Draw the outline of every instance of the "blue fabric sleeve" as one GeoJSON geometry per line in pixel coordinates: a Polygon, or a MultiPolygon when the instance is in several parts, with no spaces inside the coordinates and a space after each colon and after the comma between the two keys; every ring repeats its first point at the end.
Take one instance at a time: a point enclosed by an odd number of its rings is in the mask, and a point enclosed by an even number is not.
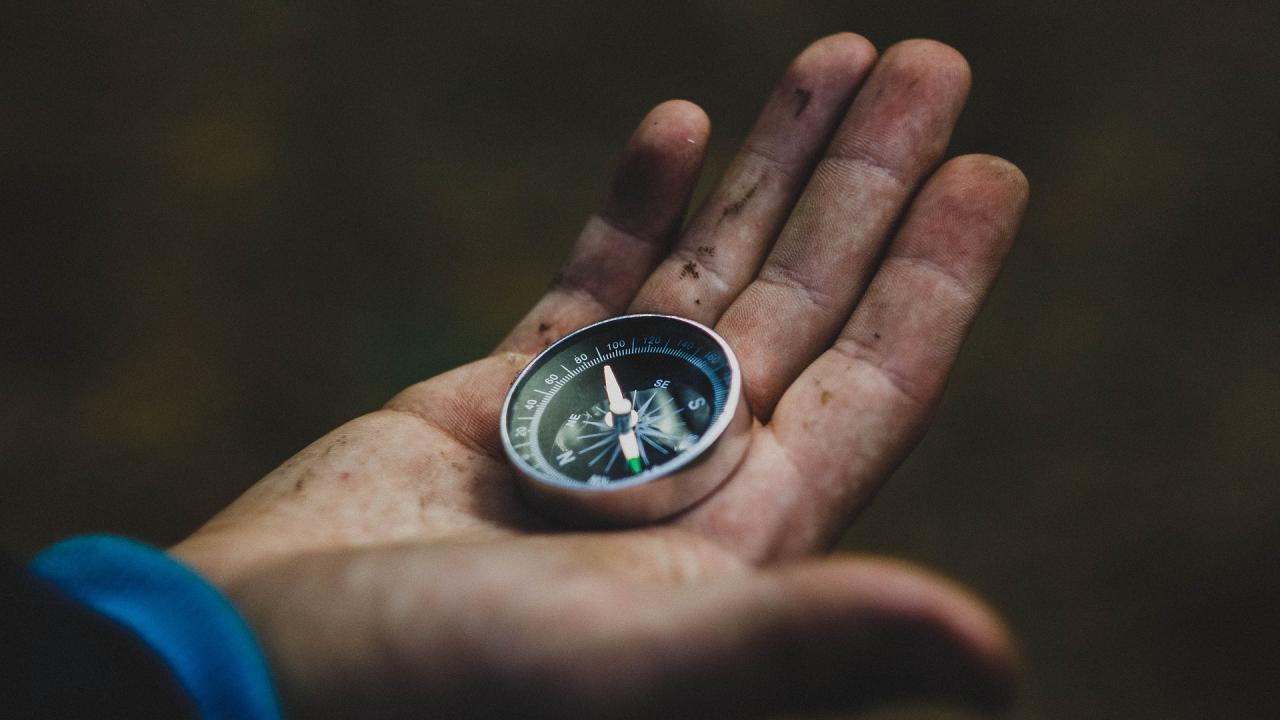
{"type": "Polygon", "coordinates": [[[164,552],[144,544],[116,536],[96,535],[68,539],[44,551],[28,566],[31,573],[54,586],[71,599],[122,626],[141,639],[172,669],[173,674],[193,699],[202,718],[235,718],[245,720],[276,720],[282,716],[264,656],[247,624],[227,599],[199,575],[164,552]]]}

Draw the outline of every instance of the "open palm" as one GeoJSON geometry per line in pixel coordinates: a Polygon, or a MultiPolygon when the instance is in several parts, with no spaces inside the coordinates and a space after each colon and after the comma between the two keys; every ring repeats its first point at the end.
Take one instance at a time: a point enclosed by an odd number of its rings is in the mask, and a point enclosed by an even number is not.
{"type": "Polygon", "coordinates": [[[953,49],[930,41],[901,42],[881,56],[858,35],[841,34],[818,41],[794,60],[720,184],[684,229],[679,227],[706,148],[709,121],[694,104],[674,100],[652,109],[630,139],[605,206],[588,222],[551,289],[491,356],[410,387],[378,411],[349,422],[303,450],[173,550],[230,594],[264,642],[288,708],[298,715],[600,717],[745,716],[808,708],[851,708],[902,696],[947,696],[990,705],[1006,698],[1013,661],[1008,637],[990,613],[962,590],[905,565],[871,558],[805,559],[826,551],[920,437],[962,340],[1010,244],[1026,200],[1026,181],[1012,164],[986,155],[941,160],[970,83],[966,63],[953,49]],[[579,533],[545,521],[523,503],[497,438],[502,393],[534,352],[582,325],[631,310],[686,316],[715,327],[737,351],[755,421],[750,451],[735,475],[705,501],[660,525],[626,531],[579,533]]]}

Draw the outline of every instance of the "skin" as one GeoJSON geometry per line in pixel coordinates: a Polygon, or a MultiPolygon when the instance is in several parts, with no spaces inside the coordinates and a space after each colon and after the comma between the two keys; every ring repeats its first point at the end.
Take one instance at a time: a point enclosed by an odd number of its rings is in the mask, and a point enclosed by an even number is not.
{"type": "Polygon", "coordinates": [[[933,41],[904,41],[881,54],[859,35],[840,34],[817,41],[793,61],[719,185],[682,230],[681,224],[705,151],[710,122],[698,106],[682,101],[663,102],[645,117],[625,147],[614,183],[600,211],[589,219],[551,288],[490,356],[407,388],[378,411],[351,421],[304,449],[171,551],[224,589],[262,639],[289,714],[301,717],[748,717],[809,710],[853,710],[902,698],[941,698],[997,710],[1008,702],[1017,664],[1008,631],[976,597],[947,581],[897,561],[859,556],[822,557],[922,435],[958,349],[1014,237],[1029,193],[1024,176],[1004,159],[977,155],[942,159],[969,86],[969,68],[957,51],[933,41]],[[532,354],[585,323],[628,311],[656,311],[689,317],[714,326],[738,352],[755,421],[750,451],[733,477],[705,501],[660,525],[609,532],[573,531],[543,519],[523,502],[498,440],[498,412],[507,387],[532,354]]]}

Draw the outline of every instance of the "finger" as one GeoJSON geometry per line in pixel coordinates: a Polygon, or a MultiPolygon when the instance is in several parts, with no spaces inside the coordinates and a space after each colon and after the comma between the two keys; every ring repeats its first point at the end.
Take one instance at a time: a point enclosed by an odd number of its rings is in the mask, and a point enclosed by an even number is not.
{"type": "Polygon", "coordinates": [[[604,207],[589,219],[564,264],[554,278],[553,286],[497,348],[498,352],[533,353],[576,328],[618,313],[625,308],[664,252],[683,217],[705,153],[710,124],[703,110],[691,103],[673,99],[656,107],[645,117],[628,142],[604,207]]]}
{"type": "Polygon", "coordinates": [[[823,149],[877,55],[873,46],[859,35],[843,33],[824,38],[807,47],[792,63],[763,108],[762,113],[724,177],[686,229],[680,240],[642,287],[631,307],[634,312],[665,312],[713,325],[734,297],[750,282],[799,194],[818,153],[823,149]]]}
{"type": "Polygon", "coordinates": [[[989,156],[966,156],[951,160],[934,175],[914,202],[865,295],[833,346],[810,366],[784,396],[767,431],[761,435],[735,479],[681,522],[719,537],[757,559],[793,556],[827,548],[841,535],[851,515],[865,504],[918,439],[940,394],[961,343],[993,281],[1016,232],[1028,195],[1026,178],[1009,162],[989,156]]]}
{"type": "Polygon", "coordinates": [[[919,181],[941,158],[969,88],[969,68],[958,52],[937,42],[918,40],[900,43],[886,51],[856,99],[757,277],[727,309],[717,328],[738,351],[751,405],[760,418],[768,418],[777,400],[796,377],[828,345],[846,319],[873,269],[891,228],[919,181]]]}
{"type": "Polygon", "coordinates": [[[895,700],[914,699],[949,700],[988,710],[1000,709],[1010,702],[1016,664],[1012,642],[999,620],[974,597],[951,584],[896,562],[864,559],[812,563],[741,580],[690,586],[640,598],[602,634],[614,642],[582,637],[548,643],[552,652],[562,647],[577,667],[614,667],[611,673],[568,673],[574,681],[556,684],[530,705],[534,709],[547,702],[547,717],[739,718],[769,716],[782,712],[849,712],[895,700]]]}

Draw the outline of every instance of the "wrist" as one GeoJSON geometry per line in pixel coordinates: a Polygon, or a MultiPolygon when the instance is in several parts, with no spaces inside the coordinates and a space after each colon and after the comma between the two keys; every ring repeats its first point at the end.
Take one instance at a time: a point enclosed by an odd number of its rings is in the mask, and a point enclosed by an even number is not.
{"type": "Polygon", "coordinates": [[[138,637],[162,659],[178,682],[193,699],[203,717],[280,718],[279,707],[266,662],[251,630],[234,606],[219,590],[189,567],[157,549],[120,537],[100,535],[74,538],[55,545],[34,559],[29,570],[59,589],[64,595],[138,637]]]}

